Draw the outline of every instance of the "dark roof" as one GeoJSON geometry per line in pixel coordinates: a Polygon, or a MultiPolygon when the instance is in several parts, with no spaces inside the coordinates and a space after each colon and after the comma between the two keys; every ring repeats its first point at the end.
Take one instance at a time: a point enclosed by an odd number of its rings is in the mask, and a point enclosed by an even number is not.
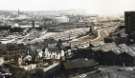
{"type": "Polygon", "coordinates": [[[122,67],[114,67],[110,66],[112,67],[99,68],[99,70],[86,72],[87,73],[80,74],[74,77],[71,78],[135,78],[135,71],[134,70],[132,71],[127,69],[131,69],[133,68],[124,67],[126,68],[122,67]]]}
{"type": "Polygon", "coordinates": [[[79,58],[81,59],[76,59],[68,61],[67,60],[64,64],[65,69],[70,69],[83,68],[91,67],[96,65],[99,64],[92,59],[87,59],[81,58],[83,59],[79,58]]]}

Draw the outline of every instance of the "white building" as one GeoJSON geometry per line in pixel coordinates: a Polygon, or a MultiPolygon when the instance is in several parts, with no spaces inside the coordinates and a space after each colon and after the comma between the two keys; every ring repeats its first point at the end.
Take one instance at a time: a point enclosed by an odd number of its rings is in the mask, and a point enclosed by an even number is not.
{"type": "Polygon", "coordinates": [[[57,23],[65,23],[69,22],[69,18],[66,16],[58,16],[54,18],[57,23]]]}

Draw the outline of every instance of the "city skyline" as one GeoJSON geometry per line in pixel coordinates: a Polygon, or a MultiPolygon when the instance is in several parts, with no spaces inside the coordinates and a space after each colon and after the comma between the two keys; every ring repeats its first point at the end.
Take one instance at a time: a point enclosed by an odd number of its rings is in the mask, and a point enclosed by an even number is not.
{"type": "Polygon", "coordinates": [[[95,14],[108,15],[112,15],[123,14],[124,11],[128,11],[133,10],[134,12],[135,8],[135,4],[134,6],[135,1],[133,0],[0,0],[0,10],[19,10],[17,9],[28,11],[45,11],[56,10],[54,11],[61,10],[68,10],[72,9],[76,10],[80,10],[84,11],[84,10],[89,14],[95,14]]]}

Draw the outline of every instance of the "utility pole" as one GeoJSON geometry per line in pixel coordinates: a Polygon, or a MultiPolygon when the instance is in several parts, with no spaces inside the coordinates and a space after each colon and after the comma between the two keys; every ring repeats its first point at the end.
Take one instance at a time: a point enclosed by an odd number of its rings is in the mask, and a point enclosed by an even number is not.
{"type": "Polygon", "coordinates": [[[69,34],[69,39],[68,40],[70,48],[72,46],[70,40],[71,40],[71,36],[72,32],[70,33],[69,34]]]}

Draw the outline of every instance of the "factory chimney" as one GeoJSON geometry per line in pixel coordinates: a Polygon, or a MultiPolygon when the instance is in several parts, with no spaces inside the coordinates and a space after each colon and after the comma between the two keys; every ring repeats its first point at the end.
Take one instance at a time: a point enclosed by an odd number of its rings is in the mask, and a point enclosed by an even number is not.
{"type": "Polygon", "coordinates": [[[36,21],[32,20],[32,28],[35,28],[35,22],[36,21]]]}
{"type": "Polygon", "coordinates": [[[17,14],[18,18],[20,15],[20,10],[18,9],[17,14]]]}

